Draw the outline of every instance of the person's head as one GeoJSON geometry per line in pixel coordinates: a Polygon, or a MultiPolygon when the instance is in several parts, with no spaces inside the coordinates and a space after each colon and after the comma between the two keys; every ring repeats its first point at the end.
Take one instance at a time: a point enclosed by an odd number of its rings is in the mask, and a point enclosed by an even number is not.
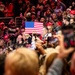
{"type": "Polygon", "coordinates": [[[72,17],[70,20],[70,24],[73,24],[74,23],[74,19],[72,17]]]}
{"type": "Polygon", "coordinates": [[[43,17],[41,17],[40,20],[40,22],[44,23],[45,22],[45,18],[43,17]]]}
{"type": "Polygon", "coordinates": [[[51,8],[54,9],[55,9],[56,5],[55,7],[55,2],[52,2],[52,0],[50,1],[51,3],[51,8]]]}
{"type": "Polygon", "coordinates": [[[60,10],[58,13],[58,16],[62,16],[62,12],[60,10]]]}
{"type": "Polygon", "coordinates": [[[38,58],[37,54],[33,51],[26,48],[19,48],[14,51],[8,54],[5,61],[5,75],[38,75],[39,64],[38,63],[38,58]],[[12,59],[12,60],[11,61],[11,59],[12,59]]]}
{"type": "Polygon", "coordinates": [[[58,51],[52,48],[48,49],[46,49],[46,54],[47,52],[46,56],[42,57],[41,56],[41,61],[39,62],[43,63],[42,62],[44,63],[42,65],[41,63],[40,70],[38,71],[44,75],[46,75],[46,73],[47,73],[49,68],[52,64],[54,60],[57,56],[58,51]]]}
{"type": "Polygon", "coordinates": [[[44,6],[42,5],[40,5],[40,10],[43,11],[44,10],[44,6]]]}
{"type": "Polygon", "coordinates": [[[35,12],[35,6],[32,6],[31,8],[31,12],[35,12]]]}
{"type": "Polygon", "coordinates": [[[47,73],[49,68],[52,64],[54,60],[57,56],[57,53],[54,53],[50,54],[48,57],[47,55],[45,64],[46,68],[46,73],[47,73]]]}
{"type": "Polygon", "coordinates": [[[47,1],[48,0],[43,0],[43,4],[46,5],[47,1]]]}
{"type": "Polygon", "coordinates": [[[4,36],[4,41],[7,42],[8,42],[9,38],[9,36],[7,35],[4,36]]]}
{"type": "Polygon", "coordinates": [[[4,40],[2,39],[0,39],[0,47],[1,49],[4,45],[4,40]]]}
{"type": "Polygon", "coordinates": [[[57,15],[54,13],[53,12],[52,17],[53,19],[57,19],[57,15]]]}
{"type": "Polygon", "coordinates": [[[38,3],[42,3],[44,1],[42,0],[38,0],[38,3]]]}
{"type": "Polygon", "coordinates": [[[43,28],[43,32],[42,36],[44,37],[47,33],[47,28],[45,27],[43,28]]]}
{"type": "Polygon", "coordinates": [[[30,35],[25,33],[24,31],[22,35],[23,40],[25,40],[29,38],[30,36],[30,35]]]}
{"type": "Polygon", "coordinates": [[[63,22],[67,27],[70,23],[70,19],[71,18],[67,17],[63,19],[63,22]]]}
{"type": "MultiPolygon", "coordinates": [[[[56,49],[51,48],[51,51],[50,49],[46,51],[47,53],[47,54],[44,61],[43,68],[40,68],[43,70],[40,72],[44,72],[44,75],[46,75],[48,71],[48,70],[52,65],[55,59],[57,58],[59,51],[60,48],[56,48],[56,49]]],[[[68,65],[65,59],[63,60],[64,64],[62,72],[62,75],[69,75],[69,73],[67,67],[68,65]]]]}
{"type": "Polygon", "coordinates": [[[46,14],[48,16],[50,16],[51,12],[49,9],[47,9],[46,14]]]}
{"type": "Polygon", "coordinates": [[[23,39],[22,35],[18,35],[17,39],[17,43],[18,42],[22,41],[22,37],[23,39]]]}
{"type": "Polygon", "coordinates": [[[31,17],[33,22],[36,18],[36,16],[35,12],[32,12],[31,17]]]}
{"type": "Polygon", "coordinates": [[[60,5],[59,1],[58,3],[57,1],[57,7],[59,10],[60,5]]]}
{"type": "Polygon", "coordinates": [[[20,31],[21,35],[24,31],[25,33],[25,28],[21,28],[20,31]]]}
{"type": "Polygon", "coordinates": [[[56,24],[59,28],[60,27],[62,26],[62,23],[63,22],[60,21],[56,22],[56,24]]]}
{"type": "Polygon", "coordinates": [[[9,3],[9,9],[12,9],[13,10],[14,5],[12,4],[14,3],[9,3]]]}
{"type": "Polygon", "coordinates": [[[75,2],[73,0],[72,5],[73,6],[75,6],[75,2]]]}
{"type": "Polygon", "coordinates": [[[24,0],[26,3],[26,5],[30,5],[30,0],[24,0]]]}
{"type": "Polygon", "coordinates": [[[53,29],[53,23],[49,22],[46,24],[48,31],[48,33],[51,33],[53,29]]]}
{"type": "Polygon", "coordinates": [[[31,13],[29,11],[26,15],[26,17],[27,21],[31,21],[32,20],[31,17],[31,13]]]}
{"type": "MultiPolygon", "coordinates": [[[[46,63],[46,73],[47,73],[49,68],[52,64],[53,62],[56,58],[58,54],[59,53],[53,53],[47,58],[46,63]]],[[[69,75],[70,73],[68,68],[67,70],[68,65],[67,61],[64,59],[63,61],[64,65],[62,71],[62,75],[69,75]]]]}

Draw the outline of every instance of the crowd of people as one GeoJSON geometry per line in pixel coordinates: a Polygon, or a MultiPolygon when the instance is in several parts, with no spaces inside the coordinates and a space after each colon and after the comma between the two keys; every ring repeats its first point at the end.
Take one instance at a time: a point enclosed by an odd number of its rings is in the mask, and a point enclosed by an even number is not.
{"type": "Polygon", "coordinates": [[[7,25],[2,21],[2,23],[0,20],[0,74],[3,75],[75,75],[75,37],[75,2],[72,0],[69,2],[65,3],[64,0],[6,0],[0,0],[0,17],[13,17],[9,22],[7,25]],[[32,33],[26,34],[25,31],[25,22],[39,22],[43,23],[43,32],[42,34],[38,34],[34,32],[32,33]],[[15,21],[15,17],[20,17],[22,20],[22,25],[18,26],[16,25],[15,21]]]}

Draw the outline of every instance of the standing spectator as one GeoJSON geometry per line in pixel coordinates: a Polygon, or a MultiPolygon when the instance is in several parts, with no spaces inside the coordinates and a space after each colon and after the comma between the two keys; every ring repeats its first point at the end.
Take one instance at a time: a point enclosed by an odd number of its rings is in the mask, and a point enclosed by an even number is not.
{"type": "Polygon", "coordinates": [[[4,14],[5,6],[2,2],[1,0],[0,3],[0,17],[4,17],[4,14]]]}
{"type": "Polygon", "coordinates": [[[54,11],[58,16],[58,12],[61,12],[63,9],[59,2],[58,1],[56,8],[55,7],[54,11]]]}
{"type": "Polygon", "coordinates": [[[75,10],[75,2],[72,2],[71,9],[71,10],[75,10]]]}
{"type": "Polygon", "coordinates": [[[14,7],[13,3],[11,3],[8,5],[7,12],[7,16],[9,17],[13,17],[14,16],[14,12],[12,11],[14,11],[14,7]]]}

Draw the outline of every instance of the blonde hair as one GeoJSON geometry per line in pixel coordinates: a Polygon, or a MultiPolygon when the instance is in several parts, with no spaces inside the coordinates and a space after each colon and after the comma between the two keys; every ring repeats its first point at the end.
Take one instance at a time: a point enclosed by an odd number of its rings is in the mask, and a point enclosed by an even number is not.
{"type": "Polygon", "coordinates": [[[57,53],[53,53],[45,57],[45,59],[44,63],[40,68],[39,72],[43,75],[47,75],[45,74],[47,73],[49,68],[52,64],[54,60],[57,56],[57,53]]]}
{"type": "Polygon", "coordinates": [[[9,67],[13,75],[37,75],[39,67],[38,61],[38,57],[36,53],[35,52],[30,50],[26,48],[18,48],[18,49],[8,54],[6,58],[6,66],[8,62],[8,66],[9,67]],[[10,64],[9,62],[10,61],[10,64]],[[9,61],[8,61],[8,60],[9,60],[9,61]]]}
{"type": "Polygon", "coordinates": [[[48,56],[45,62],[46,70],[46,74],[49,68],[50,67],[57,56],[57,53],[52,53],[52,54],[48,56]]]}
{"type": "Polygon", "coordinates": [[[39,70],[39,73],[43,75],[46,75],[47,72],[49,67],[51,66],[54,60],[57,56],[57,55],[59,52],[59,50],[56,50],[52,48],[48,49],[47,48],[46,53],[47,53],[44,61],[39,70]]]}
{"type": "MultiPolygon", "coordinates": [[[[40,68],[39,72],[41,73],[39,74],[46,75],[47,74],[49,67],[52,67],[50,66],[54,63],[53,62],[56,58],[59,52],[58,50],[53,50],[53,48],[51,52],[51,50],[47,51],[48,52],[45,58],[44,62],[40,68]]],[[[64,64],[63,68],[62,75],[70,75],[68,68],[67,70],[68,64],[67,62],[64,58],[63,62],[64,64]]],[[[55,48],[58,49],[59,49],[59,47],[55,48]]]]}

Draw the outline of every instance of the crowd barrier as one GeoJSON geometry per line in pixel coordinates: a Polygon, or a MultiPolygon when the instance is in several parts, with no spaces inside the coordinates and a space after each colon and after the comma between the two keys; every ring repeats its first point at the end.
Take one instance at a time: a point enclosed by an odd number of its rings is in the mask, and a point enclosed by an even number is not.
{"type": "Polygon", "coordinates": [[[16,17],[15,19],[12,17],[0,17],[0,23],[3,22],[6,24],[4,25],[8,25],[9,21],[12,19],[16,20],[15,21],[16,26],[19,27],[22,25],[22,18],[20,17],[16,17]]]}

